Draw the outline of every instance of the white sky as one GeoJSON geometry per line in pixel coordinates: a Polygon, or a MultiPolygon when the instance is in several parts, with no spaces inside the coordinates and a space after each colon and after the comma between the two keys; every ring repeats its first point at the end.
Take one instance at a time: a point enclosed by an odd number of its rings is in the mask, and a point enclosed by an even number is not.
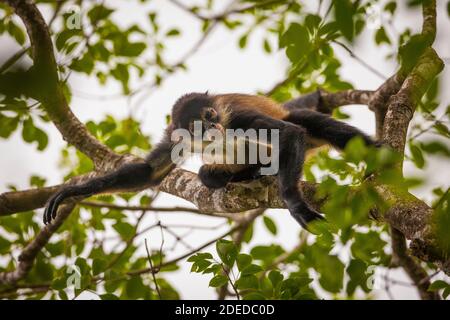
{"type": "MultiPolygon", "coordinates": [[[[280,52],[270,55],[264,54],[261,45],[262,31],[257,32],[251,37],[246,50],[239,50],[237,40],[242,31],[237,33],[231,33],[219,26],[205,44],[193,58],[188,61],[188,72],[177,72],[136,108],[136,99],[131,101],[131,113],[142,120],[142,132],[151,135],[154,143],[160,138],[165,122],[165,118],[177,97],[190,91],[231,92],[252,93],[270,88],[284,77],[287,64],[284,53],[280,52]]],[[[27,188],[30,174],[38,174],[48,178],[48,184],[60,183],[64,173],[59,170],[60,151],[65,145],[56,129],[50,124],[43,124],[49,136],[49,145],[44,152],[37,152],[35,146],[23,143],[18,131],[9,140],[0,140],[0,188],[0,192],[7,191],[7,184],[13,184],[19,188],[27,188]]],[[[70,107],[82,122],[102,119],[107,113],[121,119],[130,113],[130,102],[125,99],[114,99],[102,100],[81,98],[86,93],[101,96],[120,93],[120,85],[109,82],[106,87],[99,86],[96,80],[74,74],[69,82],[75,93],[70,107]]],[[[182,38],[172,41],[167,56],[175,61],[186,52],[200,36],[198,23],[190,16],[164,0],[151,1],[150,7],[156,8],[160,14],[159,21],[164,27],[179,26],[183,33],[182,38]]],[[[279,232],[275,238],[267,232],[260,221],[256,223],[253,243],[263,244],[278,243],[287,248],[292,248],[296,243],[300,228],[292,219],[286,210],[269,210],[268,215],[276,220],[279,232]]],[[[164,275],[179,291],[183,298],[202,299],[215,297],[214,291],[208,287],[209,277],[190,273],[190,263],[182,262],[180,271],[164,275]]],[[[359,89],[376,89],[382,81],[347,55],[342,49],[336,47],[336,53],[343,63],[340,73],[344,79],[349,80],[359,89]]],[[[359,37],[354,49],[358,56],[388,76],[394,72],[396,65],[385,61],[386,48],[375,47],[371,32],[359,37]]],[[[449,186],[450,173],[446,163],[438,159],[430,162],[420,175],[428,178],[427,187],[414,192],[419,196],[429,196],[429,191],[436,186],[449,186]]],[[[135,1],[110,0],[105,3],[113,7],[121,7],[114,16],[120,24],[143,23],[147,21],[146,10],[137,9],[135,1]]],[[[450,22],[445,10],[445,1],[438,0],[438,39],[435,46],[441,57],[449,58],[448,33],[450,22]]],[[[220,220],[186,214],[160,214],[163,224],[177,223],[213,226],[219,224],[220,220]]],[[[370,134],[374,133],[373,115],[363,106],[344,108],[353,116],[349,122],[370,134]]],[[[406,24],[417,32],[422,24],[420,12],[409,12],[395,21],[396,30],[402,30],[406,24]]],[[[215,231],[197,231],[186,239],[194,247],[224,232],[226,227],[215,231]]],[[[185,201],[166,194],[161,194],[154,204],[159,206],[190,205],[185,201]]],[[[406,299],[417,298],[416,292],[393,285],[394,297],[406,299]]],[[[145,236],[155,250],[160,244],[159,231],[145,236]]],[[[448,89],[443,92],[442,104],[446,106],[450,102],[448,89]]],[[[406,174],[420,174],[408,163],[405,168],[406,174]]],[[[13,46],[2,38],[2,48],[13,51],[13,46]]],[[[198,166],[198,161],[190,161],[186,167],[194,171],[198,166]]],[[[186,251],[180,244],[173,253],[174,257],[186,251]]],[[[450,82],[450,73],[446,69],[443,76],[447,87],[450,82]]],[[[392,272],[390,276],[407,281],[404,275],[392,272]]],[[[380,299],[386,296],[381,289],[375,292],[380,299]]],[[[149,212],[148,223],[154,222],[154,216],[149,212]]],[[[144,238],[137,239],[142,251],[144,238]]],[[[43,210],[38,210],[39,221],[43,210]]]]}

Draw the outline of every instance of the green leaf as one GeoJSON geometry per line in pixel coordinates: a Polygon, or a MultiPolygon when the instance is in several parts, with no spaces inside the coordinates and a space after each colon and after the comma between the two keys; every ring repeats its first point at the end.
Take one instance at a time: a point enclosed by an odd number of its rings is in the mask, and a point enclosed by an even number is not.
{"type": "Polygon", "coordinates": [[[210,280],[209,285],[211,287],[219,287],[223,286],[228,283],[228,279],[226,276],[222,275],[216,275],[210,280]]]}
{"type": "Polygon", "coordinates": [[[436,236],[437,241],[439,246],[446,255],[450,255],[450,235],[448,231],[448,227],[450,224],[450,210],[448,209],[450,205],[450,194],[447,192],[441,196],[436,204],[438,204],[432,217],[433,223],[433,231],[436,236]]]}
{"type": "Polygon", "coordinates": [[[262,294],[258,292],[254,292],[247,294],[243,296],[243,300],[266,300],[265,296],[262,294]]]}
{"type": "Polygon", "coordinates": [[[103,259],[94,259],[92,265],[92,270],[94,275],[97,275],[103,272],[107,266],[107,261],[106,261],[103,259]]]}
{"type": "Polygon", "coordinates": [[[450,294],[450,286],[446,288],[445,288],[442,294],[444,299],[448,299],[447,298],[450,294]]]}
{"type": "Polygon", "coordinates": [[[86,53],[79,59],[73,60],[69,68],[75,71],[85,73],[89,75],[91,74],[94,69],[94,62],[90,54],[86,53]]]}
{"type": "Polygon", "coordinates": [[[198,253],[189,257],[187,261],[190,262],[195,262],[201,260],[213,259],[213,256],[209,253],[198,253]]]}
{"type": "Polygon", "coordinates": [[[264,261],[264,262],[269,264],[270,263],[277,257],[285,252],[279,245],[271,244],[273,245],[268,246],[264,246],[260,245],[253,247],[250,252],[253,259],[260,260],[264,261]]]}
{"type": "Polygon", "coordinates": [[[377,260],[384,256],[384,249],[387,243],[381,238],[379,233],[374,231],[369,231],[365,233],[359,232],[354,235],[354,241],[351,247],[351,251],[353,256],[371,265],[375,264],[377,260]]]}
{"type": "Polygon", "coordinates": [[[346,291],[348,295],[353,295],[357,288],[360,287],[366,292],[368,292],[371,290],[367,286],[368,278],[372,275],[367,272],[367,264],[361,260],[357,259],[352,259],[349,264],[346,270],[347,274],[349,275],[350,279],[347,284],[346,291]]]}
{"type": "Polygon", "coordinates": [[[346,38],[350,41],[352,41],[354,36],[354,22],[353,20],[354,10],[352,2],[349,0],[333,0],[335,16],[335,20],[339,29],[344,36],[346,38]]]}
{"type": "Polygon", "coordinates": [[[100,295],[101,300],[120,300],[116,295],[109,293],[104,294],[100,295]]]}
{"type": "Polygon", "coordinates": [[[222,239],[216,242],[216,250],[222,262],[231,267],[233,264],[237,256],[238,252],[238,251],[235,245],[232,241],[222,239]]]}
{"type": "Polygon", "coordinates": [[[195,262],[194,263],[191,268],[191,272],[198,272],[196,273],[204,272],[212,263],[212,261],[208,260],[199,260],[195,262]]]}
{"type": "Polygon", "coordinates": [[[357,164],[364,160],[365,157],[367,153],[367,148],[366,150],[365,144],[361,137],[356,137],[352,139],[351,139],[349,143],[348,142],[345,148],[345,160],[357,164]]]}
{"type": "Polygon", "coordinates": [[[49,262],[45,261],[42,259],[38,259],[34,266],[35,270],[35,274],[39,280],[44,281],[51,281],[53,280],[54,268],[49,262]]]}
{"type": "Polygon", "coordinates": [[[113,77],[122,83],[123,92],[128,94],[129,90],[128,85],[129,77],[129,73],[128,68],[125,64],[118,63],[115,69],[111,70],[111,73],[113,77]]]}
{"type": "Polygon", "coordinates": [[[280,38],[280,47],[287,47],[291,45],[300,45],[305,44],[306,46],[309,42],[309,40],[308,31],[306,27],[297,23],[292,23],[289,27],[280,38]]]}
{"type": "Polygon", "coordinates": [[[223,270],[221,265],[219,264],[212,264],[212,265],[204,270],[203,271],[202,273],[204,274],[211,273],[217,274],[219,271],[223,270]]]}
{"type": "Polygon", "coordinates": [[[319,248],[314,248],[312,252],[314,259],[314,263],[316,270],[320,275],[319,282],[322,287],[329,292],[336,293],[340,291],[343,285],[344,265],[337,256],[329,254],[328,250],[323,250],[319,248]]]}
{"type": "Polygon", "coordinates": [[[400,47],[398,51],[399,55],[399,59],[402,65],[405,70],[409,70],[415,66],[416,62],[421,55],[427,47],[429,43],[429,39],[427,39],[424,35],[420,34],[416,34],[411,37],[408,42],[400,47]]]}
{"type": "Polygon", "coordinates": [[[171,28],[168,32],[167,30],[166,36],[168,37],[172,37],[179,36],[181,33],[178,29],[174,28],[172,30],[171,28]]]}
{"type": "Polygon", "coordinates": [[[242,275],[248,275],[255,274],[263,270],[262,269],[260,266],[259,266],[255,264],[252,264],[244,268],[241,272],[242,275]]]}
{"type": "Polygon", "coordinates": [[[271,233],[274,235],[278,234],[277,233],[277,228],[275,222],[270,218],[266,216],[264,216],[263,219],[263,221],[266,227],[269,231],[271,233]]]}
{"type": "Polygon", "coordinates": [[[46,133],[42,130],[36,127],[35,126],[31,118],[29,118],[23,122],[22,134],[23,140],[29,143],[35,142],[39,143],[37,148],[41,151],[45,149],[48,144],[48,137],[46,133]]]}
{"type": "Polygon", "coordinates": [[[57,290],[61,290],[66,288],[67,286],[67,279],[64,277],[60,277],[58,278],[54,278],[51,285],[51,288],[57,290]]]}
{"type": "Polygon", "coordinates": [[[115,11],[111,9],[110,9],[103,5],[97,5],[93,7],[92,8],[88,13],[88,16],[91,22],[91,23],[96,24],[97,21],[106,19],[107,18],[115,11]]]}
{"type": "Polygon", "coordinates": [[[64,48],[69,39],[75,36],[80,35],[81,35],[81,30],[77,29],[67,29],[65,30],[64,30],[57,35],[55,43],[57,49],[60,51],[64,48]]]}
{"type": "Polygon", "coordinates": [[[252,258],[250,255],[246,254],[238,254],[237,259],[237,266],[239,271],[241,271],[246,267],[251,264],[252,258]]]}
{"type": "Polygon", "coordinates": [[[437,291],[446,288],[450,287],[450,284],[442,280],[438,280],[436,281],[435,281],[429,286],[428,291],[437,291]]]}
{"type": "Polygon", "coordinates": [[[276,270],[271,270],[268,276],[274,288],[282,281],[284,277],[283,276],[280,272],[276,270]]]}
{"type": "Polygon", "coordinates": [[[258,281],[257,277],[254,275],[244,275],[246,276],[241,276],[236,282],[236,287],[241,290],[246,289],[258,289],[259,284],[258,281]]]}
{"type": "Polygon", "coordinates": [[[318,16],[313,14],[308,14],[305,19],[305,25],[308,29],[310,33],[313,33],[319,26],[321,21],[322,21],[321,17],[318,16]]]}
{"type": "Polygon", "coordinates": [[[286,53],[288,57],[292,63],[297,63],[310,52],[311,48],[311,44],[307,28],[297,23],[292,23],[284,34],[280,38],[280,47],[286,47],[286,53]]]}
{"type": "Polygon", "coordinates": [[[21,44],[22,46],[25,42],[25,34],[23,30],[19,27],[11,20],[10,20],[7,26],[7,30],[10,35],[13,36],[17,43],[21,44]]]}
{"type": "Polygon", "coordinates": [[[39,176],[33,175],[30,178],[30,184],[31,186],[42,187],[45,185],[46,179],[39,176]]]}
{"type": "Polygon", "coordinates": [[[67,293],[63,290],[60,290],[58,293],[59,298],[62,300],[69,300],[67,293]]]}
{"type": "Polygon", "coordinates": [[[19,121],[19,117],[7,117],[0,113],[0,124],[1,122],[0,129],[0,137],[4,138],[8,138],[17,128],[19,121]]]}
{"type": "Polygon", "coordinates": [[[263,48],[266,53],[271,53],[272,51],[271,45],[270,44],[268,40],[269,39],[264,39],[263,44],[263,48]]]}
{"type": "Polygon", "coordinates": [[[448,146],[440,141],[435,141],[425,142],[420,144],[420,148],[425,152],[433,154],[440,154],[445,156],[450,157],[450,150],[448,146]]]}
{"type": "Polygon", "coordinates": [[[245,48],[247,44],[248,36],[249,36],[247,32],[246,34],[242,35],[239,39],[238,42],[239,48],[243,49],[244,48],[245,48]]]}
{"type": "Polygon", "coordinates": [[[7,240],[2,237],[0,237],[0,254],[3,254],[8,253],[12,243],[11,242],[7,240]]]}
{"type": "Polygon", "coordinates": [[[126,296],[127,298],[135,300],[136,299],[143,298],[145,293],[149,291],[149,287],[143,284],[142,278],[139,276],[135,276],[126,281],[125,290],[126,296]]]}
{"type": "Polygon", "coordinates": [[[425,160],[421,149],[415,145],[411,143],[410,143],[409,147],[411,152],[412,158],[412,160],[417,167],[419,168],[423,168],[425,164],[425,160]]]}
{"type": "Polygon", "coordinates": [[[379,45],[383,43],[390,44],[391,44],[391,42],[389,38],[386,33],[385,29],[382,27],[380,27],[377,31],[375,35],[375,41],[377,45],[379,45]]]}
{"type": "Polygon", "coordinates": [[[119,55],[127,57],[136,57],[140,55],[146,48],[147,47],[145,43],[141,42],[129,42],[119,51],[121,52],[115,52],[119,55]]]}
{"type": "Polygon", "coordinates": [[[86,275],[90,274],[90,271],[91,269],[86,260],[87,259],[81,258],[83,257],[78,257],[75,262],[75,263],[79,268],[81,275],[86,275]]]}
{"type": "Polygon", "coordinates": [[[384,10],[390,12],[390,13],[392,16],[395,12],[397,7],[397,3],[394,1],[390,1],[392,2],[387,3],[384,8],[384,10]]]}
{"type": "Polygon", "coordinates": [[[119,234],[124,240],[130,239],[135,233],[135,229],[131,224],[124,222],[117,222],[113,227],[119,234]]]}
{"type": "Polygon", "coordinates": [[[447,138],[450,138],[450,131],[448,127],[444,124],[441,122],[437,122],[433,127],[439,134],[447,138]]]}

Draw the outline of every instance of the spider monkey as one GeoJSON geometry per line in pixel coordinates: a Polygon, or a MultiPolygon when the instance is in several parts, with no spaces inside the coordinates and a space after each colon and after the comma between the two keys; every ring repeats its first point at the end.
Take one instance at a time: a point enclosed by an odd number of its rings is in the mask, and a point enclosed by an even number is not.
{"type": "MultiPolygon", "coordinates": [[[[163,139],[149,154],[142,163],[133,163],[122,166],[114,172],[95,178],[79,185],[66,186],[51,197],[48,202],[44,215],[44,223],[48,225],[56,216],[58,206],[67,198],[77,196],[88,197],[99,193],[114,192],[158,185],[176,166],[171,157],[171,151],[178,142],[170,140],[173,130],[182,128],[192,132],[193,121],[201,121],[203,130],[214,129],[221,131],[228,129],[279,129],[279,169],[277,175],[280,188],[280,194],[290,213],[301,226],[306,229],[310,222],[324,219],[320,213],[315,210],[304,200],[301,192],[297,186],[300,177],[306,151],[324,144],[329,144],[342,150],[353,137],[360,136],[367,145],[376,145],[375,141],[356,128],[332,118],[328,115],[308,108],[294,108],[290,105],[283,106],[267,97],[241,94],[227,94],[189,93],[178,99],[172,109],[171,122],[167,128],[163,139]]],[[[228,183],[255,179],[259,177],[262,164],[204,164],[200,169],[198,175],[203,184],[210,188],[222,188],[228,183]]]]}

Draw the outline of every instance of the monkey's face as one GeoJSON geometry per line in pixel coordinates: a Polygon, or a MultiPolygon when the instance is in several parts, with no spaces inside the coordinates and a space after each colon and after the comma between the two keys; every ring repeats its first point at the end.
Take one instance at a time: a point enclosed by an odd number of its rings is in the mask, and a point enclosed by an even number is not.
{"type": "Polygon", "coordinates": [[[172,121],[176,129],[177,128],[187,129],[194,137],[203,137],[208,130],[215,129],[223,133],[224,131],[224,127],[221,122],[223,117],[214,105],[214,99],[207,94],[191,93],[180,98],[174,106],[172,114],[172,121]]]}
{"type": "Polygon", "coordinates": [[[189,127],[188,129],[193,135],[197,133],[196,130],[201,129],[201,133],[202,135],[206,133],[206,137],[208,137],[208,130],[218,130],[223,135],[225,130],[221,122],[221,118],[219,114],[215,108],[206,106],[202,108],[197,116],[191,118],[189,123],[189,127]]]}

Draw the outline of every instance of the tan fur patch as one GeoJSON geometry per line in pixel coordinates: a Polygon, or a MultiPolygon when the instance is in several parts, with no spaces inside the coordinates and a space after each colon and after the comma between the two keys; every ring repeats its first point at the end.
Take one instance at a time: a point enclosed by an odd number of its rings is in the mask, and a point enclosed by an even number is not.
{"type": "Polygon", "coordinates": [[[232,109],[250,110],[253,111],[257,111],[276,119],[283,119],[290,113],[279,104],[270,98],[264,96],[260,96],[243,94],[224,94],[222,95],[217,95],[216,104],[221,107],[226,109],[232,106],[234,107],[232,109]]]}

